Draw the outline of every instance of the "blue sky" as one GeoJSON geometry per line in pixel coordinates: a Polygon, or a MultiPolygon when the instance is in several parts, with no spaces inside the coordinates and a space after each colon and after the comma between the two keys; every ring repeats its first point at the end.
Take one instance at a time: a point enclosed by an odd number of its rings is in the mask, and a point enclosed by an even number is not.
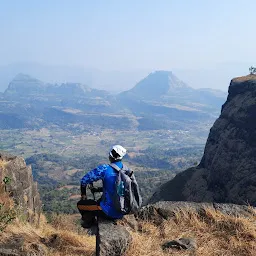
{"type": "Polygon", "coordinates": [[[168,69],[177,68],[202,67],[224,62],[250,62],[256,59],[255,40],[256,42],[255,25],[256,0],[227,0],[223,1],[197,0],[190,1],[170,0],[149,1],[143,0],[131,1],[98,0],[71,1],[47,0],[42,1],[32,0],[10,0],[6,1],[0,0],[0,29],[1,33],[0,50],[0,64],[3,65],[15,62],[33,61],[45,64],[54,64],[75,65],[99,68],[103,70],[140,68],[151,69],[168,69]]]}
{"type": "Polygon", "coordinates": [[[247,74],[249,66],[256,65],[256,50],[255,46],[256,38],[255,28],[256,20],[256,0],[120,0],[7,0],[0,0],[0,91],[7,87],[8,83],[17,72],[25,72],[44,81],[57,82],[70,80],[88,83],[91,87],[108,88],[115,90],[128,89],[150,72],[156,70],[172,70],[176,75],[194,88],[207,87],[221,89],[227,91],[230,79],[236,76],[247,74]],[[85,73],[88,69],[94,79],[89,79],[85,73]],[[93,72],[97,70],[113,73],[107,73],[93,72]],[[73,67],[69,71],[66,67],[73,67]]]}

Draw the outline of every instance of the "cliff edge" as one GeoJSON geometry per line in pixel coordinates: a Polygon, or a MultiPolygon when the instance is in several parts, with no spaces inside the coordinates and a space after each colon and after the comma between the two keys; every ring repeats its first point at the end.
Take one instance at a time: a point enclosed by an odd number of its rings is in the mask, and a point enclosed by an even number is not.
{"type": "Polygon", "coordinates": [[[194,168],[190,168],[179,174],[172,180],[162,185],[155,193],[149,201],[151,203],[159,201],[185,201],[208,202],[244,204],[256,205],[256,108],[256,75],[247,75],[249,76],[234,78],[231,82],[229,88],[229,93],[226,101],[222,108],[220,116],[215,122],[209,133],[203,156],[199,165],[194,168]]]}

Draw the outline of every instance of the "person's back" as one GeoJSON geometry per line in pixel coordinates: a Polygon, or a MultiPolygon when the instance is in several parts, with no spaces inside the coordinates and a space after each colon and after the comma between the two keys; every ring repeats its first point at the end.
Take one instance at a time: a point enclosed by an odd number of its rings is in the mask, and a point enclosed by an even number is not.
{"type": "MultiPolygon", "coordinates": [[[[100,214],[107,215],[104,217],[109,217],[115,219],[119,219],[123,217],[123,214],[120,212],[118,212],[114,205],[113,199],[113,195],[116,191],[116,181],[118,173],[114,168],[109,165],[105,164],[101,165],[87,173],[81,180],[81,192],[82,200],[87,200],[86,191],[86,186],[98,180],[103,180],[103,194],[101,199],[99,203],[99,212],[96,213],[102,215],[100,214]]],[[[126,153],[126,149],[119,145],[115,145],[109,153],[109,158],[110,162],[116,164],[120,168],[124,167],[121,160],[126,153]]]]}
{"type": "MultiPolygon", "coordinates": [[[[100,201],[100,205],[102,209],[107,215],[112,217],[115,218],[122,218],[123,216],[123,214],[122,214],[115,209],[114,203],[112,199],[112,195],[115,193],[116,189],[116,183],[117,175],[118,175],[117,171],[113,169],[114,168],[109,165],[108,164],[106,171],[105,170],[105,175],[103,181],[103,192],[102,201],[100,201]]],[[[115,164],[120,168],[124,167],[121,161],[115,162],[115,164]]]]}

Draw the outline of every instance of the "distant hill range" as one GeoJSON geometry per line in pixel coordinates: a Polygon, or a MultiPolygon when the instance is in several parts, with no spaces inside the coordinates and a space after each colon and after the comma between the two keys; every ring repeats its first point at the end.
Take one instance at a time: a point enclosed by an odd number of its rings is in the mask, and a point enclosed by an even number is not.
{"type": "Polygon", "coordinates": [[[215,111],[222,104],[225,99],[227,95],[226,93],[221,91],[210,89],[194,89],[186,84],[182,81],[177,78],[172,72],[168,71],[157,71],[150,74],[145,78],[135,85],[131,90],[122,93],[118,96],[125,100],[138,100],[146,102],[150,102],[151,105],[159,106],[159,105],[171,108],[181,109],[195,111],[202,111],[211,109],[215,111]]]}
{"type": "Polygon", "coordinates": [[[203,156],[200,164],[196,167],[191,168],[179,174],[173,179],[161,186],[155,193],[150,200],[150,202],[165,201],[184,201],[230,203],[256,205],[256,141],[256,75],[250,75],[248,76],[236,78],[231,81],[229,88],[229,94],[227,100],[223,106],[220,117],[215,122],[210,131],[203,156]]]}
{"type": "Polygon", "coordinates": [[[226,93],[219,91],[215,91],[211,89],[202,89],[196,90],[190,87],[176,77],[172,72],[166,71],[157,71],[150,74],[131,89],[117,95],[113,95],[106,91],[93,89],[86,85],[77,83],[48,84],[24,74],[19,74],[10,82],[8,87],[3,94],[0,94],[0,129],[38,127],[49,124],[60,125],[75,125],[76,129],[88,126],[103,126],[107,128],[130,129],[148,130],[163,129],[177,129],[191,122],[196,122],[212,120],[218,116],[220,107],[226,99],[226,93]]]}
{"type": "Polygon", "coordinates": [[[83,84],[77,83],[73,83],[51,84],[46,84],[39,80],[31,77],[28,75],[23,74],[19,74],[10,82],[8,87],[4,93],[5,96],[9,96],[18,97],[23,96],[42,95],[49,96],[53,94],[57,96],[60,95],[63,97],[72,97],[70,96],[79,97],[83,97],[87,96],[91,97],[98,96],[103,96],[108,94],[107,92],[100,90],[93,89],[83,84]]]}

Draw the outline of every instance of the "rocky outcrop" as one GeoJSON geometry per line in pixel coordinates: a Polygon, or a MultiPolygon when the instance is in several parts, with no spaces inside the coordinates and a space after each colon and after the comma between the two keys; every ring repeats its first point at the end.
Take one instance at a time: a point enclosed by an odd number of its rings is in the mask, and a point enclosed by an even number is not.
{"type": "Polygon", "coordinates": [[[207,218],[207,210],[214,212],[218,212],[227,215],[235,217],[245,217],[245,218],[249,217],[256,216],[256,208],[244,205],[227,204],[213,203],[198,203],[194,202],[168,201],[162,201],[154,204],[150,204],[142,208],[139,212],[137,217],[140,219],[152,222],[157,225],[159,225],[165,220],[176,218],[178,214],[190,215],[197,214],[203,218],[207,218]]]}
{"type": "Polygon", "coordinates": [[[20,217],[32,223],[37,223],[39,220],[41,209],[41,203],[39,193],[37,187],[37,183],[33,181],[32,172],[31,166],[27,166],[23,158],[11,155],[4,152],[0,151],[0,194],[7,193],[12,197],[14,201],[17,206],[17,210],[20,217]]]}
{"type": "Polygon", "coordinates": [[[149,202],[156,202],[162,200],[175,201],[184,200],[184,201],[233,203],[240,204],[247,204],[256,205],[256,122],[256,75],[249,75],[251,76],[236,78],[232,80],[229,87],[229,94],[226,102],[222,107],[221,115],[215,122],[210,131],[203,157],[199,165],[195,168],[191,168],[179,174],[172,180],[163,185],[152,197],[149,202]]]}

